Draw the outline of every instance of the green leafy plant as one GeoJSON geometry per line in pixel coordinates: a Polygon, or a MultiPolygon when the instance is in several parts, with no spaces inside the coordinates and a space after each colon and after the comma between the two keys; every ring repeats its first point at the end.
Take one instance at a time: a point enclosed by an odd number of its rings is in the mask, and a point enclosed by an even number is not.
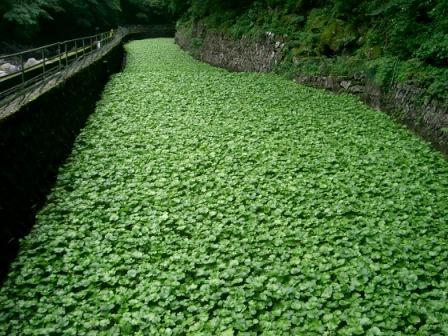
{"type": "Polygon", "coordinates": [[[0,292],[0,335],[94,334],[103,335],[328,335],[442,335],[448,333],[447,285],[448,164],[440,154],[385,115],[367,107],[351,95],[339,95],[295,84],[274,74],[232,73],[195,61],[167,39],[135,41],[127,45],[128,61],[125,71],[113,77],[89,122],[78,138],[70,158],[60,170],[58,180],[31,233],[22,241],[20,254],[0,292]]]}

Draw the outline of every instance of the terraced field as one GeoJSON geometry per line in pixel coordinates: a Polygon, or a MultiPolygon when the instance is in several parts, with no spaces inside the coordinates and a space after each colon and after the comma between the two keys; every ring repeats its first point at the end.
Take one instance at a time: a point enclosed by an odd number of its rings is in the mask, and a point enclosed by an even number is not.
{"type": "Polygon", "coordinates": [[[442,156],[384,114],[367,108],[354,97],[333,94],[295,84],[274,75],[231,73],[195,61],[168,39],[134,41],[127,45],[128,64],[124,72],[113,77],[86,128],[81,132],[69,160],[60,170],[58,181],[31,234],[22,241],[21,252],[0,292],[0,335],[412,335],[448,335],[448,163],[442,156]]]}

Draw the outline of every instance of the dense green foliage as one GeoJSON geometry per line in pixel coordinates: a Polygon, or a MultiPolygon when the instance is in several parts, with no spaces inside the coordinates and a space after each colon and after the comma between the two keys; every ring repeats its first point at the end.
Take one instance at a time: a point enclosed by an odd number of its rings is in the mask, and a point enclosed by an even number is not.
{"type": "Polygon", "coordinates": [[[93,33],[99,30],[104,30],[119,24],[147,24],[173,21],[176,14],[170,8],[166,2],[162,0],[44,0],[5,0],[0,3],[0,32],[3,40],[14,41],[31,41],[35,39],[67,39],[70,35],[77,36],[84,33],[93,33]]]}
{"type": "Polygon", "coordinates": [[[255,34],[270,31],[282,35],[286,35],[297,44],[297,55],[329,56],[354,53],[367,58],[383,55],[397,56],[401,59],[417,58],[433,65],[448,65],[448,2],[444,0],[399,0],[351,1],[343,0],[309,1],[259,0],[253,1],[193,0],[189,14],[184,19],[202,20],[214,28],[226,29],[235,34],[255,34]]]}
{"type": "Polygon", "coordinates": [[[79,137],[68,163],[60,170],[58,181],[31,234],[23,240],[20,254],[0,292],[0,335],[65,335],[97,334],[102,335],[327,335],[448,335],[448,255],[447,244],[448,202],[448,165],[441,155],[385,115],[363,105],[355,98],[301,86],[271,74],[230,73],[192,60],[169,40],[136,41],[128,45],[128,66],[111,80],[95,113],[79,137]]]}
{"type": "Polygon", "coordinates": [[[234,37],[243,35],[262,36],[269,31],[285,40],[287,50],[283,65],[278,71],[293,76],[298,73],[345,76],[366,76],[386,90],[397,82],[411,83],[426,88],[429,96],[448,103],[448,0],[366,0],[360,1],[344,0],[185,0],[4,0],[0,4],[0,31],[4,40],[35,41],[36,37],[55,40],[106,29],[121,23],[150,23],[175,20],[179,15],[183,15],[180,24],[188,27],[200,23],[208,28],[226,32],[234,37]]]}
{"type": "Polygon", "coordinates": [[[318,1],[300,0],[258,0],[254,1],[192,0],[190,9],[181,21],[181,25],[190,27],[194,24],[201,24],[208,28],[225,32],[237,38],[242,35],[263,36],[268,30],[286,41],[287,50],[282,71],[323,75],[330,74],[344,76],[357,74],[369,77],[386,89],[395,82],[408,82],[428,88],[433,97],[448,101],[448,0],[355,0],[322,0],[318,1]]]}

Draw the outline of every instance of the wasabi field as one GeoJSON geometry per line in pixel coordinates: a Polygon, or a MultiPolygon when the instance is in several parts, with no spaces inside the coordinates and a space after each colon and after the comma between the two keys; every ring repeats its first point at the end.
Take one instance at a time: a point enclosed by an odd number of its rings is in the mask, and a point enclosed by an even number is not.
{"type": "Polygon", "coordinates": [[[345,94],[339,95],[297,84],[274,74],[232,73],[195,60],[168,39],[150,39],[127,43],[127,64],[122,72],[112,77],[65,164],[60,169],[56,183],[30,234],[21,241],[20,252],[0,290],[0,335],[317,335],[448,335],[448,161],[425,142],[385,114],[367,107],[358,98],[345,94]]]}

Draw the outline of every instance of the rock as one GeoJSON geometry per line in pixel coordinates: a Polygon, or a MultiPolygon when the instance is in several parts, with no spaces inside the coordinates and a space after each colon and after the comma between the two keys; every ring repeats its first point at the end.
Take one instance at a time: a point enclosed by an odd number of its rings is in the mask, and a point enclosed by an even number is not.
{"type": "Polygon", "coordinates": [[[275,48],[278,49],[283,49],[284,45],[285,44],[280,41],[276,41],[275,44],[275,48]]]}
{"type": "Polygon", "coordinates": [[[365,80],[366,76],[364,74],[360,73],[355,73],[353,77],[356,81],[361,81],[365,80]]]}
{"type": "Polygon", "coordinates": [[[39,61],[34,58],[30,58],[25,62],[24,67],[26,68],[34,66],[40,63],[40,61],[39,61]]]}
{"type": "Polygon", "coordinates": [[[351,82],[349,81],[342,81],[340,84],[340,86],[344,88],[346,90],[348,90],[351,85],[351,82]]]}
{"type": "Polygon", "coordinates": [[[356,85],[349,87],[348,91],[349,90],[352,93],[363,93],[364,91],[364,87],[360,85],[356,85]]]}
{"type": "Polygon", "coordinates": [[[3,71],[7,73],[12,73],[18,71],[18,67],[15,66],[9,63],[5,63],[0,66],[0,71],[3,71]]]}
{"type": "Polygon", "coordinates": [[[295,79],[295,80],[297,83],[301,83],[301,84],[309,82],[309,76],[303,75],[298,75],[295,79]]]}
{"type": "Polygon", "coordinates": [[[331,76],[328,76],[323,78],[324,87],[328,89],[333,89],[331,90],[337,89],[337,82],[335,78],[331,76]]]}
{"type": "Polygon", "coordinates": [[[0,77],[5,77],[3,76],[9,75],[4,71],[0,71],[0,77]]]}
{"type": "Polygon", "coordinates": [[[380,96],[381,98],[382,93],[380,87],[377,86],[377,85],[370,81],[366,82],[365,90],[364,90],[369,96],[376,97],[379,99],[380,96]]]}

